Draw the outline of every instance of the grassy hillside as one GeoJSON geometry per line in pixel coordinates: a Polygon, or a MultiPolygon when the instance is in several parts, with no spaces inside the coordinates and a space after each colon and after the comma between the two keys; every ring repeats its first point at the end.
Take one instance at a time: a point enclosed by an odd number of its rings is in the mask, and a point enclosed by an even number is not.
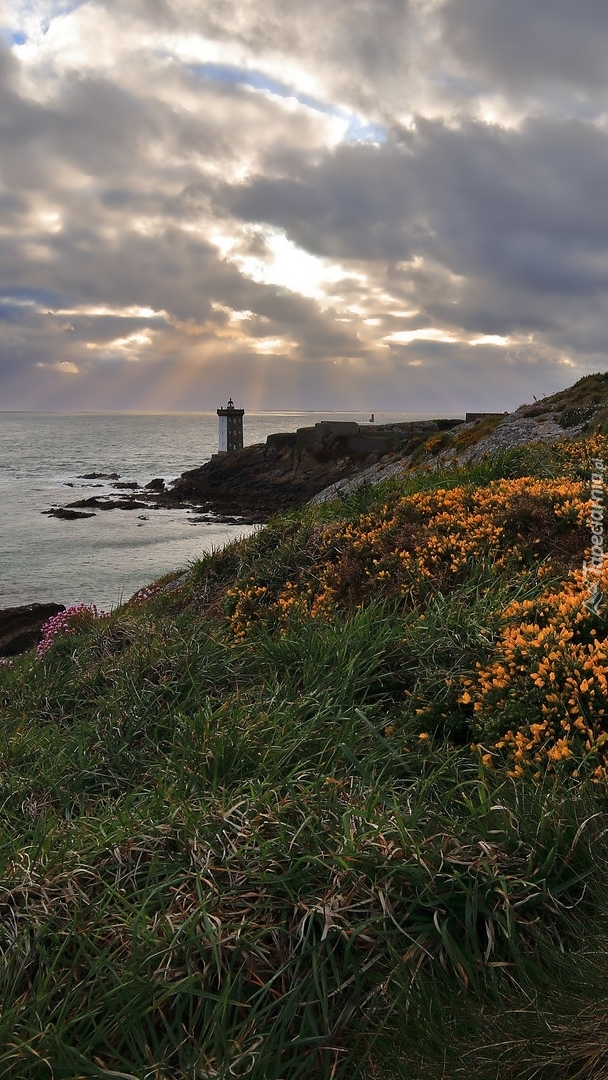
{"type": "Polygon", "coordinates": [[[469,452],[476,447],[482,451],[498,427],[502,431],[517,421],[553,422],[554,430],[563,437],[581,433],[590,437],[595,434],[608,435],[608,373],[597,373],[583,377],[569,388],[522,406],[515,413],[499,415],[494,413],[460,427],[417,439],[415,447],[409,451],[409,464],[417,469],[426,464],[458,459],[463,463],[471,458],[469,452]]]}
{"type": "Polygon", "coordinates": [[[608,421],[608,372],[586,375],[572,386],[535,402],[531,405],[521,408],[524,416],[543,416],[547,414],[555,415],[565,429],[583,423],[589,431],[606,434],[608,421]]]}
{"type": "Polygon", "coordinates": [[[589,549],[589,484],[593,459],[608,460],[608,439],[598,434],[583,442],[518,448],[464,470],[408,474],[336,501],[278,518],[258,533],[152,586],[106,617],[80,608],[53,622],[39,650],[0,667],[1,858],[0,865],[0,1075],[26,1080],[108,1076],[155,1080],[346,1078],[608,1078],[608,843],[605,820],[608,767],[608,607],[588,610],[582,566],[589,549]]]}

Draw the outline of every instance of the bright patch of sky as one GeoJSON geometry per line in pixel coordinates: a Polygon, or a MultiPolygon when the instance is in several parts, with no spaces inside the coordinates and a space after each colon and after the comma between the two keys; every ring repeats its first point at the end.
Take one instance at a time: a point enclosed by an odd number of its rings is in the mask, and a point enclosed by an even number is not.
{"type": "Polygon", "coordinates": [[[134,306],[123,308],[111,308],[107,306],[91,306],[85,305],[81,307],[55,309],[51,314],[65,316],[78,316],[122,318],[130,319],[139,318],[148,319],[152,318],[161,319],[167,318],[167,313],[163,311],[155,311],[151,308],[134,306]]]}
{"type": "Polygon", "coordinates": [[[53,19],[69,14],[82,5],[87,0],[2,0],[0,7],[0,27],[9,29],[12,33],[13,43],[17,45],[22,45],[31,37],[46,33],[53,19]]]}
{"type": "Polygon", "coordinates": [[[12,298],[8,296],[2,296],[0,299],[0,304],[12,307],[36,307],[36,302],[31,299],[26,299],[12,298]]]}
{"type": "Polygon", "coordinates": [[[155,333],[146,327],[142,332],[135,332],[125,337],[117,338],[109,342],[102,343],[90,342],[85,343],[85,347],[88,351],[99,352],[106,357],[117,354],[124,354],[125,358],[131,361],[139,361],[139,352],[152,344],[155,333]]]}
{"type": "Polygon", "coordinates": [[[214,80],[236,84],[246,85],[258,90],[262,90],[279,97],[296,99],[299,103],[314,110],[336,115],[338,111],[309,95],[297,90],[263,72],[233,65],[217,63],[188,64],[189,69],[195,73],[214,80]]]}
{"type": "Polygon", "coordinates": [[[283,338],[269,338],[259,339],[253,342],[253,348],[257,351],[264,354],[283,353],[294,344],[290,342],[286,342],[283,338]]]}
{"type": "Polygon", "coordinates": [[[276,79],[262,71],[220,63],[188,64],[191,71],[206,78],[223,82],[248,86],[255,90],[266,92],[272,96],[295,102],[302,106],[338,119],[344,121],[344,133],[341,139],[346,142],[370,142],[379,144],[386,141],[387,131],[385,126],[369,122],[364,118],[345,109],[323,102],[317,98],[276,79]]]}
{"type": "Polygon", "coordinates": [[[501,347],[506,346],[509,342],[508,338],[498,335],[482,335],[482,336],[469,340],[469,345],[493,345],[501,347]]]}
{"type": "Polygon", "coordinates": [[[376,144],[380,144],[386,141],[387,137],[387,128],[382,125],[374,123],[370,123],[358,116],[351,114],[347,131],[343,141],[348,142],[367,142],[376,144]]]}
{"type": "Polygon", "coordinates": [[[241,253],[238,249],[239,242],[236,238],[215,234],[209,237],[218,247],[223,257],[253,281],[265,284],[279,285],[287,289],[318,300],[322,308],[326,295],[325,285],[337,283],[345,278],[365,280],[363,275],[347,270],[339,263],[331,263],[307,252],[288,239],[284,232],[267,228],[260,228],[255,232],[264,242],[268,255],[264,258],[241,253]]]}
{"type": "MultiPolygon", "coordinates": [[[[401,344],[409,344],[415,341],[433,341],[449,343],[465,342],[471,346],[488,345],[504,347],[511,343],[511,339],[500,335],[482,335],[472,338],[468,338],[461,334],[450,333],[440,328],[428,327],[407,331],[399,331],[386,336],[383,341],[401,344]]],[[[365,319],[366,324],[376,320],[365,319]]]]}
{"type": "Polygon", "coordinates": [[[60,306],[63,301],[58,294],[47,290],[32,290],[16,288],[10,289],[5,290],[0,298],[0,304],[17,309],[18,308],[30,308],[43,311],[60,306]]]}
{"type": "Polygon", "coordinates": [[[414,341],[418,340],[451,343],[458,342],[459,338],[439,328],[427,327],[409,331],[399,331],[387,336],[383,340],[386,342],[392,342],[400,344],[409,344],[414,341]]]}
{"type": "Polygon", "coordinates": [[[323,264],[320,259],[299,248],[282,233],[275,233],[267,236],[266,242],[271,258],[266,262],[250,256],[237,256],[235,260],[242,271],[254,280],[266,284],[282,285],[287,288],[321,300],[324,294],[322,287],[325,276],[323,264]]]}

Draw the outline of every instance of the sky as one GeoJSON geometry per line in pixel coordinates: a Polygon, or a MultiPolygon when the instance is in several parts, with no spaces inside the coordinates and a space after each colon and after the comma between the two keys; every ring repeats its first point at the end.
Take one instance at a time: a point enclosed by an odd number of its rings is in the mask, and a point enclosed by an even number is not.
{"type": "Polygon", "coordinates": [[[212,411],[232,397],[244,410],[502,411],[565,388],[587,373],[607,370],[608,280],[608,5],[606,0],[75,0],[0,0],[0,410],[212,411]]]}

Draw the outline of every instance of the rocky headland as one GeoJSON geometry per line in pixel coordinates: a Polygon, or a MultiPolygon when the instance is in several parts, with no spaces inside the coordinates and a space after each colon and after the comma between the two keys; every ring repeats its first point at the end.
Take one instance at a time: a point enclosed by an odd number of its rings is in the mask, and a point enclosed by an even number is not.
{"type": "MultiPolygon", "coordinates": [[[[121,480],[119,473],[91,473],[79,479],[113,481],[113,489],[43,511],[50,516],[76,521],[110,510],[145,511],[180,508],[191,511],[191,523],[265,523],[278,512],[321,501],[346,493],[365,483],[373,484],[404,470],[468,464],[494,452],[535,441],[556,442],[594,431],[608,433],[608,374],[600,373],[584,377],[571,387],[509,413],[468,414],[467,419],[441,419],[379,425],[327,421],[292,432],[269,435],[265,443],[248,446],[238,451],[214,455],[210,461],[181,475],[167,485],[163,478],[156,478],[143,487],[133,480],[121,480]]],[[[61,605],[32,605],[0,611],[0,656],[14,655],[37,643],[40,628],[49,617],[63,609],[61,605]]]]}
{"type": "Polygon", "coordinates": [[[327,421],[289,433],[279,433],[268,436],[266,443],[246,447],[242,450],[216,455],[206,464],[182,474],[159,499],[160,504],[174,505],[195,504],[203,512],[237,515],[248,522],[264,522],[277,512],[304,505],[329,486],[352,479],[366,469],[383,461],[402,459],[423,438],[461,425],[463,421],[446,419],[374,426],[352,423],[327,421]]]}
{"type": "Polygon", "coordinates": [[[328,421],[290,433],[271,434],[264,444],[254,445],[235,452],[216,455],[208,462],[183,474],[157,495],[156,506],[190,506],[205,514],[234,515],[228,519],[262,523],[280,511],[328,499],[367,483],[376,483],[403,470],[468,464],[492,453],[534,441],[555,442],[575,437],[587,431],[608,429],[608,375],[586,376],[572,387],[540,401],[522,405],[512,413],[468,413],[466,419],[440,419],[381,425],[364,425],[328,421]]]}
{"type": "Polygon", "coordinates": [[[142,488],[136,481],[122,480],[118,474],[92,473],[82,479],[114,480],[112,493],[98,493],[42,512],[72,521],[115,509],[137,511],[183,508],[192,511],[192,523],[265,523],[276,513],[335,496],[365,483],[375,483],[403,469],[466,464],[500,450],[538,440],[555,442],[608,426],[608,374],[588,375],[566,390],[518,408],[512,413],[471,413],[465,420],[445,418],[380,425],[327,421],[292,432],[271,434],[264,443],[247,446],[240,450],[214,455],[209,462],[187,471],[167,485],[158,477],[142,488]]]}

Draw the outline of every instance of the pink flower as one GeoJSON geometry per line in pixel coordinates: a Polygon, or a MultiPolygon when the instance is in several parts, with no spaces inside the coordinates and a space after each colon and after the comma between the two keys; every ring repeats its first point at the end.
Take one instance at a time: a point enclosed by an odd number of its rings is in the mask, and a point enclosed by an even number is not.
{"type": "Polygon", "coordinates": [[[95,605],[80,604],[73,605],[53,616],[41,627],[41,636],[36,651],[37,658],[42,658],[52,646],[57,635],[63,633],[68,634],[77,632],[78,628],[77,624],[79,616],[85,616],[89,619],[94,619],[102,617],[107,617],[107,613],[99,613],[95,605]]]}

